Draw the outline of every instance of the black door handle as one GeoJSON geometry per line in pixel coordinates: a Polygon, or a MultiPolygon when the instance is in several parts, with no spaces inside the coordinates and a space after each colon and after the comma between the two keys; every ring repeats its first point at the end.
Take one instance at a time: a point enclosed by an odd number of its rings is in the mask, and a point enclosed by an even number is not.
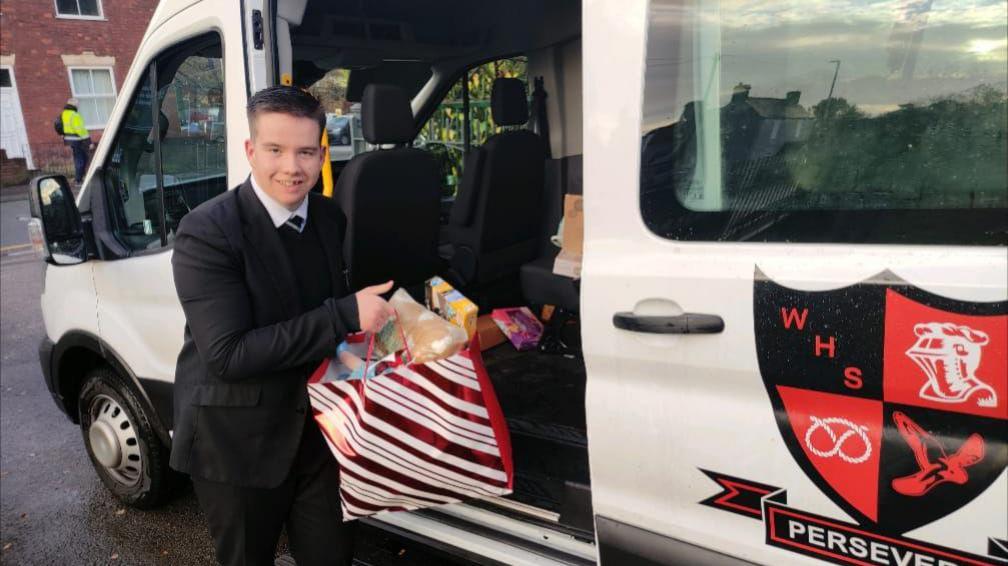
{"type": "Polygon", "coordinates": [[[637,332],[668,334],[712,334],[721,333],[725,327],[723,319],[717,315],[708,314],[688,313],[672,316],[655,316],[637,315],[632,312],[619,312],[613,315],[613,323],[616,328],[637,332]]]}

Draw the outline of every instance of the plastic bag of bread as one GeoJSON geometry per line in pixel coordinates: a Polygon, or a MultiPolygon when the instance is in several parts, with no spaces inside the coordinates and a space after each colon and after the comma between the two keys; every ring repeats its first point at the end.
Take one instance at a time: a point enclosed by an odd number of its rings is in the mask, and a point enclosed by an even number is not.
{"type": "Polygon", "coordinates": [[[401,333],[391,322],[376,336],[376,349],[384,350],[379,355],[390,353],[401,349],[402,339],[405,338],[405,346],[411,357],[410,361],[414,363],[423,363],[448,357],[460,351],[467,341],[467,334],[463,329],[447,321],[414,300],[404,289],[400,288],[390,298],[389,303],[397,313],[397,322],[401,327],[401,333]]]}

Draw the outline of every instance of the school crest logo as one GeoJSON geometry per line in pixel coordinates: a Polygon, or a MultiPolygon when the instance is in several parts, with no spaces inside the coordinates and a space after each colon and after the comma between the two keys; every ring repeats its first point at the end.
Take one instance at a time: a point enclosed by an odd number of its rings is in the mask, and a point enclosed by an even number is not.
{"type": "Polygon", "coordinates": [[[791,454],[811,480],[862,527],[877,532],[900,534],[944,517],[979,496],[1000,476],[1008,463],[1008,304],[961,301],[929,293],[885,272],[859,284],[826,291],[801,291],[776,284],[757,269],[754,287],[754,322],[759,367],[782,435],[791,454]]]}

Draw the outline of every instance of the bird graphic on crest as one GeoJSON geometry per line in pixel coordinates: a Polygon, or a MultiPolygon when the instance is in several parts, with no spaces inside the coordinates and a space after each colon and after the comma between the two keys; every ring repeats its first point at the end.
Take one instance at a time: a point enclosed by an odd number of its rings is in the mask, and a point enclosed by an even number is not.
{"type": "Polygon", "coordinates": [[[923,496],[937,486],[944,483],[965,484],[969,479],[966,468],[979,462],[985,457],[984,439],[977,433],[972,433],[954,454],[948,455],[945,449],[937,439],[902,412],[896,411],[892,416],[898,430],[913,453],[919,468],[918,472],[892,480],[892,489],[901,494],[914,497],[923,496]]]}

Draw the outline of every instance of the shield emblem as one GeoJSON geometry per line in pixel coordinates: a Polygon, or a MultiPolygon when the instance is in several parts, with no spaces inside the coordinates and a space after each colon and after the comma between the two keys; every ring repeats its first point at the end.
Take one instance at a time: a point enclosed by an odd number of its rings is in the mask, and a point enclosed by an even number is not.
{"type": "Polygon", "coordinates": [[[862,526],[900,534],[943,517],[976,498],[1000,476],[1008,463],[1008,302],[966,302],[936,295],[915,287],[887,271],[858,284],[827,291],[802,291],[775,284],[757,268],[754,287],[755,336],[760,371],[774,409],[777,425],[792,455],[811,480],[862,526]]]}

